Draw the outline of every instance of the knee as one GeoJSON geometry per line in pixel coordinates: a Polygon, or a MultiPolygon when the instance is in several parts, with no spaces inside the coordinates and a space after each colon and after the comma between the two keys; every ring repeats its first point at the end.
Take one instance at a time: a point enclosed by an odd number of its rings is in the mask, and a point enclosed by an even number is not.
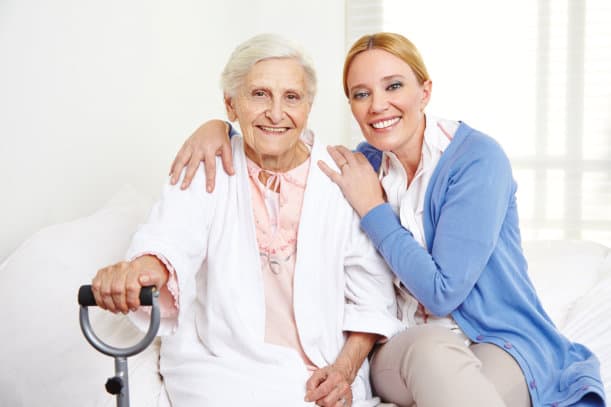
{"type": "Polygon", "coordinates": [[[404,352],[401,365],[403,370],[407,370],[411,369],[419,371],[434,369],[435,370],[437,366],[443,364],[443,355],[446,351],[444,344],[431,338],[422,336],[416,339],[412,343],[404,352]]]}

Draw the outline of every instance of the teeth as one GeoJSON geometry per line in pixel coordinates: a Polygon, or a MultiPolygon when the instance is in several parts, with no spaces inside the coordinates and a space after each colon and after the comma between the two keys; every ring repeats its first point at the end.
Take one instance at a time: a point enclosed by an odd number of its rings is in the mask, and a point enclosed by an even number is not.
{"type": "Polygon", "coordinates": [[[400,118],[397,117],[392,119],[380,121],[372,124],[372,128],[373,127],[376,129],[381,129],[386,128],[398,122],[400,118]]]}
{"type": "Polygon", "coordinates": [[[286,128],[282,127],[280,128],[270,127],[260,126],[261,129],[267,132],[281,133],[286,131],[286,128]]]}

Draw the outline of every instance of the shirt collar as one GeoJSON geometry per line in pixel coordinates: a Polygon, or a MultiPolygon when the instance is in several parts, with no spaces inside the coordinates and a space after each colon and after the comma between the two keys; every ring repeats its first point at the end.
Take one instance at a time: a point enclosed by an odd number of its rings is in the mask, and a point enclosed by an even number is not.
{"type": "MultiPolygon", "coordinates": [[[[420,162],[416,174],[422,171],[427,170],[434,156],[441,155],[449,145],[455,131],[458,126],[457,122],[446,120],[442,120],[434,116],[429,115],[425,115],[425,128],[420,162]]],[[[394,153],[389,151],[383,153],[382,167],[383,175],[387,174],[392,169],[397,170],[407,183],[407,176],[400,162],[394,153]]]]}

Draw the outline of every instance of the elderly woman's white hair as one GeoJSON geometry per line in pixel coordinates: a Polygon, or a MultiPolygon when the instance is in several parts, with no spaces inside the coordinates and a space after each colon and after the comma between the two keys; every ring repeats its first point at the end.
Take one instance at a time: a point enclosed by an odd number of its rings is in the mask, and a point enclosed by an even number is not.
{"type": "Polygon", "coordinates": [[[275,34],[266,33],[255,36],[239,45],[232,53],[222,73],[221,80],[221,86],[224,94],[230,97],[236,96],[238,88],[243,85],[244,81],[250,70],[257,62],[268,59],[277,58],[293,58],[298,61],[305,71],[306,89],[310,102],[313,101],[316,91],[317,82],[315,70],[310,59],[299,45],[280,36],[275,34]]]}

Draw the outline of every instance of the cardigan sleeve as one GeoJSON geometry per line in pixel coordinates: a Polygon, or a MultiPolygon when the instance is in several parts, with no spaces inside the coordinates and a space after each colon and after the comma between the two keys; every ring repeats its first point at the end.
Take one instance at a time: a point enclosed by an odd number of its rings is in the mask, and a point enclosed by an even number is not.
{"type": "Polygon", "coordinates": [[[515,188],[508,159],[496,143],[485,143],[478,145],[463,146],[467,153],[451,162],[448,169],[439,176],[436,185],[429,185],[429,200],[425,202],[430,216],[423,221],[431,226],[427,232],[433,235],[428,252],[417,242],[409,231],[402,226],[398,217],[387,204],[378,205],[362,218],[361,225],[397,276],[416,298],[435,315],[446,316],[456,309],[467,297],[484,270],[497,243],[504,221],[517,223],[517,219],[507,219],[509,205],[515,205],[514,194],[515,188]]]}

